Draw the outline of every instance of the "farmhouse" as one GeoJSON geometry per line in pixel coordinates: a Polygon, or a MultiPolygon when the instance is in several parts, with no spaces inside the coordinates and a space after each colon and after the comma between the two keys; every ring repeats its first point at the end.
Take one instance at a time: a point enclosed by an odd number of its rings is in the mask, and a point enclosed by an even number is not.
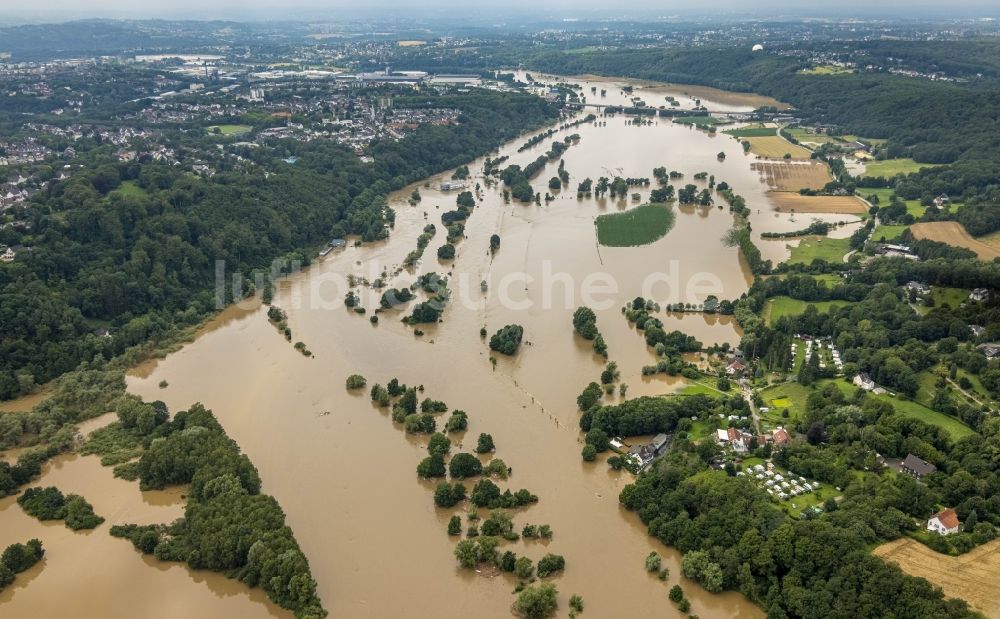
{"type": "Polygon", "coordinates": [[[912,292],[918,296],[924,296],[930,293],[930,287],[926,284],[916,281],[909,281],[905,286],[905,290],[912,292]]]}
{"type": "Polygon", "coordinates": [[[783,427],[779,427],[772,432],[772,440],[775,446],[782,446],[788,444],[790,441],[790,436],[787,431],[783,427]]]}
{"type": "Polygon", "coordinates": [[[1000,358],[1000,344],[986,343],[978,346],[978,349],[982,351],[987,358],[990,359],[1000,358]]]}
{"type": "Polygon", "coordinates": [[[942,535],[947,535],[958,532],[960,525],[959,519],[954,509],[948,508],[932,516],[927,523],[927,530],[942,535]]]}
{"type": "Polygon", "coordinates": [[[738,359],[736,359],[729,364],[726,368],[726,374],[730,376],[734,376],[739,375],[745,370],[746,366],[744,362],[738,359]]]}
{"type": "Polygon", "coordinates": [[[875,383],[868,373],[860,373],[854,377],[853,384],[867,391],[871,391],[875,389],[875,383]]]}
{"type": "Polygon", "coordinates": [[[751,441],[754,437],[750,434],[736,428],[717,429],[717,440],[722,445],[729,445],[735,452],[742,453],[748,451],[751,441]]]}
{"type": "Polygon", "coordinates": [[[892,244],[876,244],[874,248],[875,253],[889,257],[901,257],[912,260],[919,260],[918,256],[914,254],[909,246],[892,244]]]}
{"type": "Polygon", "coordinates": [[[641,470],[648,466],[654,460],[665,453],[669,446],[670,440],[670,436],[666,434],[658,434],[653,439],[651,443],[643,445],[635,445],[630,448],[628,458],[641,470]]]}
{"type": "Polygon", "coordinates": [[[976,288],[970,293],[969,298],[970,300],[979,302],[987,300],[990,296],[990,290],[986,288],[976,288]]]}
{"type": "Polygon", "coordinates": [[[903,472],[919,479],[936,471],[936,466],[912,454],[907,455],[900,465],[903,472]]]}

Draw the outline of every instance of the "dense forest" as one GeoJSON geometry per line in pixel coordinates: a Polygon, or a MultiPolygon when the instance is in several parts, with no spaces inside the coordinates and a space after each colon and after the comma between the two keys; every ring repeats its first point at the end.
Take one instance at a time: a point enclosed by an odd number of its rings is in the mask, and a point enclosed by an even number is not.
{"type": "MultiPolygon", "coordinates": [[[[446,126],[422,126],[401,141],[382,141],[371,146],[374,163],[365,165],[350,149],[325,142],[285,142],[254,152],[257,173],[221,172],[209,180],[149,161],[119,163],[97,157],[93,164],[33,198],[27,208],[30,231],[8,228],[0,231],[0,243],[32,246],[31,257],[0,268],[0,399],[11,398],[49,380],[98,355],[109,358],[134,345],[163,336],[174,327],[194,324],[217,307],[216,263],[223,260],[227,274],[239,273],[248,278],[253,271],[270,269],[274,259],[285,257],[290,264],[306,264],[314,249],[333,237],[351,234],[368,241],[386,237],[393,217],[385,202],[387,193],[428,175],[466,162],[516,135],[557,117],[556,109],[539,98],[524,94],[475,91],[461,95],[397,99],[397,106],[433,104],[461,109],[460,123],[446,126]],[[112,327],[108,338],[93,333],[100,327],[112,327]],[[299,158],[294,167],[280,161],[291,154],[299,158]]],[[[233,290],[226,285],[224,302],[232,300],[233,290]]]]}
{"type": "Polygon", "coordinates": [[[129,539],[138,550],[166,561],[184,561],[193,568],[222,572],[253,587],[260,586],[274,602],[295,612],[299,618],[317,619],[324,616],[307,560],[286,523],[284,512],[273,497],[261,493],[259,476],[255,467],[226,434],[211,412],[199,404],[170,418],[162,403],[147,404],[124,399],[118,408],[119,422],[94,435],[98,452],[114,458],[117,450],[141,447],[141,458],[124,469],[115,469],[118,476],[129,470],[137,475],[142,488],[148,489],[180,484],[191,484],[184,516],[173,523],[161,525],[115,525],[111,530],[112,535],[129,539]]]}
{"type": "Polygon", "coordinates": [[[913,578],[870,554],[867,546],[885,536],[898,536],[907,518],[891,502],[872,500],[869,481],[848,488],[843,502],[826,519],[791,521],[773,505],[770,496],[747,481],[719,471],[708,471],[706,463],[693,454],[673,451],[668,466],[661,466],[621,491],[621,504],[638,513],[654,537],[698,559],[701,567],[690,574],[710,590],[736,589],[765,608],[769,619],[789,618],[920,617],[974,617],[964,602],[946,599],[925,580],[913,578]]]}

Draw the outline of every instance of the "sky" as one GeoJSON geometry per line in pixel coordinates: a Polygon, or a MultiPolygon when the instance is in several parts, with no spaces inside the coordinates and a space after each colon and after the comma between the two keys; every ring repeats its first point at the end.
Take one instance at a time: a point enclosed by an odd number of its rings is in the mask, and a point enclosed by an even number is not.
{"type": "Polygon", "coordinates": [[[519,17],[518,13],[543,17],[602,17],[737,14],[765,17],[779,16],[894,17],[899,18],[1000,16],[1000,3],[996,0],[806,0],[792,3],[787,0],[714,0],[704,4],[681,0],[626,0],[610,3],[605,0],[506,0],[500,3],[477,0],[366,0],[360,3],[354,0],[136,0],[0,0],[0,17],[22,21],[65,21],[73,19],[97,17],[126,18],[178,18],[248,20],[257,19],[321,19],[336,20],[338,16],[425,15],[432,17],[436,14],[455,16],[463,14],[496,17],[519,17]]]}

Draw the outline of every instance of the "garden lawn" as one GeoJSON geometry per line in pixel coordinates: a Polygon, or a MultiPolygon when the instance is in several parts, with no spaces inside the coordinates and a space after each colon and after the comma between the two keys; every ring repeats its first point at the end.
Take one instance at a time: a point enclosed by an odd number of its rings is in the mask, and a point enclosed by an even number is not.
{"type": "Polygon", "coordinates": [[[916,163],[913,159],[905,158],[896,159],[878,160],[867,163],[864,175],[862,176],[875,177],[891,178],[901,174],[905,175],[917,172],[923,168],[934,167],[939,164],[916,163]]]}
{"type": "Polygon", "coordinates": [[[790,264],[810,264],[817,259],[822,259],[830,263],[843,263],[843,258],[850,250],[850,238],[836,239],[820,236],[807,236],[801,238],[798,245],[791,247],[791,257],[786,261],[790,264]]]}
{"type": "Polygon", "coordinates": [[[232,124],[223,124],[225,125],[210,126],[205,129],[210,133],[215,134],[215,129],[219,129],[219,134],[226,136],[238,135],[249,132],[253,129],[250,125],[232,124]]]}
{"type": "Polygon", "coordinates": [[[808,305],[815,305],[819,313],[827,313],[833,308],[844,306],[850,302],[841,300],[810,302],[799,300],[784,296],[779,296],[768,299],[763,312],[763,316],[766,323],[770,325],[783,316],[792,316],[802,314],[808,305]]]}

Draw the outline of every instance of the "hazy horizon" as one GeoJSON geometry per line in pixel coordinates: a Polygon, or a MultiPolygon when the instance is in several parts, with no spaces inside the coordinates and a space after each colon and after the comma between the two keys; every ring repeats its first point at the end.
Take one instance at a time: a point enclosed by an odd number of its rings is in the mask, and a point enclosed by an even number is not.
{"type": "Polygon", "coordinates": [[[499,6],[449,0],[431,0],[418,3],[395,0],[371,0],[360,9],[356,3],[324,0],[293,0],[279,4],[257,0],[178,0],[151,6],[147,4],[140,6],[129,0],[94,0],[83,5],[76,0],[45,0],[38,2],[15,1],[0,6],[0,22],[61,22],[91,18],[144,19],[148,18],[249,21],[260,20],[328,20],[402,16],[422,16],[429,19],[470,17],[482,20],[524,21],[532,19],[612,19],[645,18],[778,17],[892,18],[901,19],[1000,17],[1000,5],[993,0],[958,0],[951,2],[936,0],[887,0],[878,4],[856,0],[820,0],[797,6],[777,0],[746,1],[742,0],[721,0],[711,3],[711,10],[674,0],[656,2],[649,0],[631,1],[609,8],[607,3],[594,0],[546,0],[542,2],[511,0],[499,6]]]}

